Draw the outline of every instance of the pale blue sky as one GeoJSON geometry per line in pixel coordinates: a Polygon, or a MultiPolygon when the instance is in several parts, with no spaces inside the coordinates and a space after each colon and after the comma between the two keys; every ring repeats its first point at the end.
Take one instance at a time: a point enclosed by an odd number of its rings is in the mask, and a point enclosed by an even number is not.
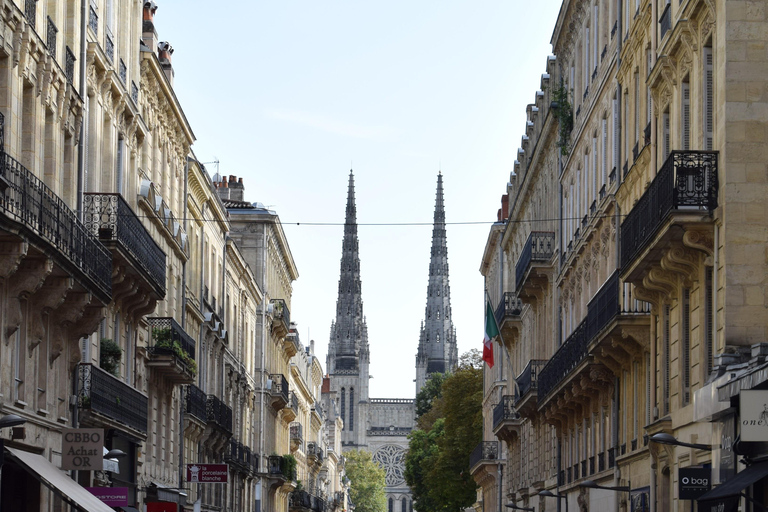
{"type": "MultiPolygon", "coordinates": [[[[280,214],[300,276],[295,284],[291,314],[306,345],[311,338],[324,367],[331,322],[334,318],[343,226],[291,226],[299,221],[343,223],[349,168],[354,166],[359,223],[432,222],[437,175],[440,166],[444,175],[446,222],[488,221],[488,225],[449,225],[447,229],[453,313],[461,353],[483,345],[483,279],[478,271],[490,223],[494,221],[525,126],[525,106],[533,100],[551,48],[549,43],[560,3],[553,0],[439,1],[303,1],[210,3],[197,0],[163,0],[154,19],[160,38],[174,45],[175,90],[198,141],[192,146],[200,161],[220,160],[221,174],[243,176],[247,200],[263,202],[280,214]]],[[[371,351],[371,397],[413,397],[419,325],[424,316],[432,225],[420,226],[359,226],[363,299],[371,351]]]]}

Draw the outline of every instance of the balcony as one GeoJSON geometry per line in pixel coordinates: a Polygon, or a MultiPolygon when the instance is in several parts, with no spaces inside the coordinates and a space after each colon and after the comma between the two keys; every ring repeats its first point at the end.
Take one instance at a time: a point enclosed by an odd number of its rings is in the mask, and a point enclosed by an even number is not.
{"type": "Polygon", "coordinates": [[[548,361],[535,359],[529,361],[525,368],[517,378],[516,380],[520,395],[516,397],[515,406],[520,414],[525,417],[530,416],[535,409],[538,389],[538,376],[548,361]]]}
{"type": "Polygon", "coordinates": [[[291,469],[288,465],[285,458],[283,456],[275,455],[268,456],[268,474],[272,477],[284,481],[293,481],[296,479],[295,468],[291,469]]]}
{"type": "Polygon", "coordinates": [[[284,408],[283,417],[285,421],[290,422],[294,420],[297,416],[299,411],[299,402],[298,398],[294,392],[290,391],[289,407],[284,408]]]}
{"type": "Polygon", "coordinates": [[[193,384],[191,384],[186,387],[185,400],[185,413],[194,417],[202,423],[207,423],[207,418],[206,407],[207,399],[206,394],[199,388],[193,384]]]}
{"type": "Polygon", "coordinates": [[[0,190],[5,191],[0,197],[0,226],[8,233],[18,234],[24,241],[29,241],[42,252],[52,257],[65,273],[74,277],[103,303],[108,304],[112,297],[112,255],[89,231],[65,202],[19,162],[4,152],[2,143],[4,118],[0,114],[0,190]]]}
{"type": "Polygon", "coordinates": [[[630,211],[621,226],[621,268],[624,279],[632,282],[641,280],[647,268],[657,263],[663,255],[665,248],[681,238],[679,230],[670,229],[674,224],[686,228],[697,226],[711,226],[711,214],[718,204],[718,151],[673,151],[649,187],[630,211]]]}
{"type": "Polygon", "coordinates": [[[125,262],[127,267],[135,270],[159,300],[164,298],[166,291],[166,255],[160,248],[132,209],[120,194],[108,194],[86,193],[84,197],[84,221],[87,229],[112,251],[114,260],[125,262]]]}
{"type": "Polygon", "coordinates": [[[311,408],[311,411],[322,421],[325,415],[321,403],[316,401],[317,402],[314,402],[311,408]]]}
{"type": "Polygon", "coordinates": [[[285,337],[283,344],[284,349],[288,357],[293,357],[297,353],[303,351],[303,346],[299,338],[298,332],[294,329],[291,329],[285,337]]]}
{"type": "Polygon", "coordinates": [[[271,384],[270,394],[271,398],[271,405],[278,411],[282,410],[289,402],[289,387],[287,379],[281,374],[271,374],[269,377],[271,384]]]}
{"type": "Polygon", "coordinates": [[[214,395],[207,395],[206,412],[207,422],[215,427],[219,430],[224,432],[230,437],[232,433],[232,409],[228,406],[218,397],[214,395]]]}
{"type": "Polygon", "coordinates": [[[541,370],[538,381],[538,395],[541,401],[545,398],[587,357],[587,342],[586,338],[587,320],[585,319],[564,342],[553,356],[541,370]]]}
{"type": "Polygon", "coordinates": [[[278,337],[284,337],[290,332],[290,312],[284,299],[272,299],[270,302],[273,308],[273,312],[272,329],[274,334],[278,337]]]}
{"type": "Polygon", "coordinates": [[[470,454],[470,469],[473,476],[481,470],[491,471],[496,475],[496,470],[499,460],[499,448],[498,441],[481,441],[470,454]]]}
{"type": "Polygon", "coordinates": [[[78,363],[78,405],[82,410],[87,411],[98,421],[88,422],[103,425],[120,424],[146,435],[148,428],[148,401],[147,396],[98,367],[88,363],[78,363]]]}
{"type": "Polygon", "coordinates": [[[291,451],[295,451],[301,448],[303,444],[303,427],[301,423],[296,422],[291,424],[289,429],[290,437],[291,451]]]}
{"type": "Polygon", "coordinates": [[[511,340],[518,331],[521,323],[521,316],[523,305],[522,300],[518,298],[516,292],[505,292],[496,309],[495,313],[495,317],[502,334],[502,338],[511,340]]]}
{"type": "Polygon", "coordinates": [[[189,336],[173,318],[161,317],[147,318],[150,330],[150,334],[147,351],[149,355],[148,366],[154,371],[161,375],[170,382],[177,384],[191,384],[194,380],[197,370],[195,359],[195,340],[189,336]]]}
{"type": "Polygon", "coordinates": [[[651,144],[651,122],[649,121],[646,126],[644,130],[644,146],[647,146],[651,144]]]}
{"type": "Polygon", "coordinates": [[[323,499],[303,490],[292,491],[289,497],[289,510],[293,512],[323,512],[326,510],[325,503],[323,499]]]}
{"type": "Polygon", "coordinates": [[[515,437],[519,435],[519,428],[521,419],[514,406],[516,397],[512,395],[504,395],[499,403],[494,406],[493,413],[493,433],[501,440],[511,441],[515,437]]]}
{"type": "Polygon", "coordinates": [[[243,473],[248,473],[252,470],[253,463],[252,459],[253,455],[250,448],[234,438],[230,438],[228,445],[228,449],[224,455],[224,460],[230,464],[230,466],[243,473]]]}
{"type": "Polygon", "coordinates": [[[555,243],[555,233],[535,231],[530,234],[517,263],[515,271],[517,292],[520,298],[535,298],[534,294],[537,288],[546,287],[548,282],[548,274],[552,272],[551,261],[554,255],[555,243]]]}
{"type": "Polygon", "coordinates": [[[322,461],[322,450],[318,444],[313,442],[309,442],[307,446],[306,454],[309,461],[316,461],[314,462],[322,461]]]}

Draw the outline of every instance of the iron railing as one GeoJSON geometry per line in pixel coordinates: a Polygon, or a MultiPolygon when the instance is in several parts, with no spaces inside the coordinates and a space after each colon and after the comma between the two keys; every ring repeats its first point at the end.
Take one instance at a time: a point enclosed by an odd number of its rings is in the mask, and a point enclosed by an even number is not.
{"type": "Polygon", "coordinates": [[[295,415],[298,415],[299,411],[299,401],[297,396],[292,390],[290,393],[290,407],[292,411],[293,411],[295,415]]]}
{"type": "Polygon", "coordinates": [[[614,272],[598,291],[588,304],[587,311],[587,328],[586,335],[589,342],[593,339],[620,313],[619,294],[620,283],[618,276],[618,272],[614,272]]]}
{"type": "Polygon", "coordinates": [[[324,411],[320,402],[316,401],[315,401],[312,406],[312,410],[314,410],[320,417],[324,417],[324,411]]]}
{"type": "Polygon", "coordinates": [[[125,63],[122,58],[120,59],[119,60],[119,77],[123,84],[127,84],[127,67],[125,63]]]}
{"type": "Polygon", "coordinates": [[[607,54],[608,49],[607,44],[606,44],[603,49],[601,53],[601,62],[602,62],[607,54]]]}
{"type": "Polygon", "coordinates": [[[186,400],[185,408],[185,412],[195,417],[204,422],[207,422],[207,412],[206,408],[207,398],[205,393],[198,387],[192,384],[186,386],[185,402],[186,400]]]}
{"type": "Polygon", "coordinates": [[[651,141],[651,122],[649,121],[646,126],[644,130],[644,146],[650,145],[651,141]]]}
{"type": "Polygon", "coordinates": [[[514,420],[520,418],[514,407],[516,396],[510,395],[504,395],[499,403],[494,406],[493,411],[493,428],[494,430],[504,421],[514,420]]]}
{"type": "Polygon", "coordinates": [[[613,184],[615,182],[616,178],[616,167],[613,167],[611,172],[609,175],[609,184],[613,184]]]}
{"type": "Polygon", "coordinates": [[[144,433],[148,432],[148,400],[147,396],[99,367],[89,363],[78,363],[78,406],[83,409],[89,409],[144,433]]]}
{"type": "Polygon", "coordinates": [[[635,143],[632,150],[633,162],[637,160],[639,153],[640,146],[639,145],[639,141],[635,143]]]}
{"type": "MultiPolygon", "coordinates": [[[[48,242],[73,266],[86,275],[98,292],[99,297],[106,302],[111,301],[111,286],[112,258],[110,253],[98,240],[91,236],[87,228],[60,198],[38,178],[16,160],[3,151],[0,144],[0,173],[7,186],[5,194],[0,196],[0,208],[8,218],[22,224],[27,230],[48,242]]],[[[4,122],[0,114],[0,125],[4,122]]]]}
{"type": "Polygon", "coordinates": [[[520,290],[524,277],[532,262],[547,262],[554,256],[555,238],[555,232],[548,232],[532,231],[529,236],[516,265],[516,282],[517,290],[520,290]]]}
{"type": "Polygon", "coordinates": [[[325,505],[325,501],[321,498],[310,493],[304,490],[297,490],[292,492],[289,497],[289,506],[291,510],[295,509],[304,510],[309,510],[313,512],[323,512],[326,510],[325,505]]]}
{"type": "Polygon", "coordinates": [[[25,0],[24,16],[32,28],[36,30],[36,6],[37,0],[25,0]]]}
{"type": "Polygon", "coordinates": [[[147,319],[150,329],[149,352],[153,354],[175,355],[180,358],[184,359],[184,355],[178,353],[177,344],[186,355],[193,360],[195,357],[195,349],[196,343],[194,339],[186,333],[182,327],[172,317],[151,317],[147,319]]]}
{"type": "Polygon", "coordinates": [[[288,466],[284,457],[277,455],[272,455],[268,457],[268,474],[291,481],[295,480],[296,476],[295,468],[291,471],[288,466]]]}
{"type": "Polygon", "coordinates": [[[166,287],[166,255],[154,240],[151,235],[125,200],[120,194],[86,193],[84,197],[84,221],[87,228],[91,233],[105,243],[116,242],[125,252],[135,266],[143,271],[149,278],[155,290],[161,297],[165,297],[166,287]]]}
{"type": "Polygon", "coordinates": [[[65,52],[65,72],[67,80],[70,84],[73,84],[74,78],[74,74],[76,57],[68,45],[65,52]]]}
{"type": "Polygon", "coordinates": [[[607,192],[606,190],[606,186],[607,185],[603,184],[600,189],[599,192],[599,199],[601,200],[605,198],[607,192]]]}
{"type": "Polygon", "coordinates": [[[273,316],[274,320],[278,322],[282,322],[284,325],[285,332],[289,332],[290,328],[290,313],[289,309],[285,300],[281,299],[271,299],[270,303],[273,305],[273,316]]]}
{"type": "Polygon", "coordinates": [[[484,460],[497,460],[499,455],[498,445],[498,441],[482,441],[474,448],[470,455],[470,468],[472,468],[480,462],[484,460]]]}
{"type": "Polygon", "coordinates": [[[214,395],[208,395],[206,405],[206,414],[208,422],[218,426],[221,429],[230,434],[232,433],[232,409],[228,406],[218,397],[214,395]]]}
{"type": "Polygon", "coordinates": [[[692,211],[713,211],[718,205],[718,151],[673,151],[668,158],[648,188],[626,217],[621,226],[621,266],[624,270],[635,260],[657,233],[671,211],[675,210],[692,211]]]}
{"type": "Polygon", "coordinates": [[[522,300],[518,298],[516,292],[505,292],[496,309],[495,313],[495,317],[498,324],[501,325],[506,316],[518,316],[521,314],[523,305],[522,300]]]}
{"type": "Polygon", "coordinates": [[[58,29],[52,19],[48,15],[47,22],[46,44],[49,54],[55,59],[56,57],[56,53],[57,37],[58,29]]]}
{"type": "Polygon", "coordinates": [[[618,21],[616,21],[613,26],[611,32],[611,40],[614,37],[618,27],[618,21]]]}
{"type": "Polygon", "coordinates": [[[278,397],[282,399],[284,404],[289,403],[289,385],[287,379],[281,374],[270,374],[269,379],[272,381],[271,394],[274,397],[278,397]]]}
{"type": "Polygon", "coordinates": [[[251,470],[253,464],[252,457],[252,453],[250,448],[234,438],[230,438],[229,443],[229,450],[225,454],[225,459],[237,468],[243,471],[247,472],[251,470]]]}
{"type": "Polygon", "coordinates": [[[297,440],[303,443],[303,424],[296,422],[291,424],[289,429],[290,433],[290,440],[297,440]]]}
{"type": "Polygon", "coordinates": [[[134,81],[132,81],[131,84],[131,98],[133,99],[134,103],[138,104],[138,101],[139,91],[138,87],[134,81]]]}
{"type": "Polygon", "coordinates": [[[520,395],[517,397],[518,401],[525,397],[527,393],[538,389],[538,377],[541,370],[546,364],[547,360],[541,360],[535,359],[529,361],[525,368],[516,379],[520,395]]]}
{"type": "Polygon", "coordinates": [[[98,35],[98,15],[94,7],[90,5],[89,14],[89,20],[88,25],[94,34],[98,35]]]}
{"type": "Polygon", "coordinates": [[[662,41],[667,31],[671,29],[671,3],[667,3],[665,8],[659,20],[660,26],[660,39],[662,41]]]}

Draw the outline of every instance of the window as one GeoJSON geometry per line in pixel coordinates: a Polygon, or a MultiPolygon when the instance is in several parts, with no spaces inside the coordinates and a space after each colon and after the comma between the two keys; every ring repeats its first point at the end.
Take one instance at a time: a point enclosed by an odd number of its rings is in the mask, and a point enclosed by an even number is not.
{"type": "Polygon", "coordinates": [[[681,342],[682,342],[681,353],[681,361],[682,367],[681,369],[683,386],[682,393],[683,393],[682,400],[683,405],[690,404],[690,289],[684,287],[682,295],[681,342]]]}
{"type": "Polygon", "coordinates": [[[669,111],[667,108],[662,115],[662,158],[664,162],[666,161],[669,156],[671,150],[670,147],[670,124],[669,111]]]}
{"type": "Polygon", "coordinates": [[[681,148],[684,150],[690,150],[690,86],[687,75],[681,85],[681,148]]]}
{"type": "Polygon", "coordinates": [[[607,183],[607,119],[603,117],[602,121],[601,138],[601,143],[602,153],[601,158],[602,180],[601,184],[604,185],[607,183]]]}
{"type": "Polygon", "coordinates": [[[388,501],[388,511],[390,512],[394,512],[394,502],[393,498],[390,497],[388,501]]]}
{"type": "Polygon", "coordinates": [[[341,416],[343,423],[342,431],[348,429],[348,425],[346,419],[346,392],[345,388],[341,388],[341,416]]]}
{"type": "Polygon", "coordinates": [[[704,306],[705,316],[705,330],[704,343],[706,352],[704,356],[705,368],[706,373],[704,377],[708,377],[711,373],[713,369],[714,341],[714,318],[713,295],[713,278],[714,268],[709,266],[705,268],[705,302],[704,306]]]}
{"type": "Polygon", "coordinates": [[[349,430],[354,432],[354,388],[350,388],[349,395],[349,430]]]}
{"type": "Polygon", "coordinates": [[[713,74],[713,55],[711,46],[703,47],[704,69],[704,92],[703,96],[704,106],[704,117],[703,122],[704,130],[704,148],[707,150],[713,150],[713,126],[714,122],[713,115],[714,91],[713,74]]]}
{"type": "Polygon", "coordinates": [[[662,325],[663,329],[662,333],[663,351],[663,370],[664,374],[663,379],[664,386],[663,395],[663,414],[666,415],[670,412],[670,359],[671,355],[670,350],[670,305],[665,305],[663,309],[662,325]]]}
{"type": "Polygon", "coordinates": [[[404,496],[402,499],[402,512],[408,512],[407,509],[407,500],[404,496]]]}

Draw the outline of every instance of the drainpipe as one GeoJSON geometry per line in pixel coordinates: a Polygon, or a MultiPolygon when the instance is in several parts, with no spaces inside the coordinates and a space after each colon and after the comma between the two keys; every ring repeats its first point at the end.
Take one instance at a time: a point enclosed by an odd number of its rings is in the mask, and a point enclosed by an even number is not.
{"type": "Polygon", "coordinates": [[[86,140],[88,132],[88,97],[86,73],[87,47],[87,16],[88,0],[81,0],[81,20],[80,43],[80,74],[79,78],[80,92],[83,103],[83,120],[81,124],[77,152],[78,150],[77,190],[76,207],[79,219],[82,220],[84,213],[83,209],[85,180],[85,175],[87,171],[86,154],[86,140]]]}
{"type": "Polygon", "coordinates": [[[498,474],[499,478],[498,485],[498,512],[502,512],[502,496],[503,474],[503,466],[501,462],[499,462],[498,467],[498,474]]]}
{"type": "MultiPolygon", "coordinates": [[[[265,355],[266,339],[266,310],[268,305],[264,302],[262,304],[261,356],[260,371],[261,376],[260,389],[260,401],[259,405],[260,415],[259,448],[261,469],[264,468],[264,441],[265,425],[264,408],[266,380],[265,369],[266,359],[265,355]]],[[[264,222],[263,227],[262,252],[262,295],[265,302],[267,298],[266,281],[267,234],[266,224],[264,222]]],[[[261,501],[259,502],[262,507],[265,500],[262,489],[262,482],[263,478],[260,478],[257,488],[257,496],[261,496],[261,501]]],[[[258,509],[257,512],[262,512],[258,509]]]]}

